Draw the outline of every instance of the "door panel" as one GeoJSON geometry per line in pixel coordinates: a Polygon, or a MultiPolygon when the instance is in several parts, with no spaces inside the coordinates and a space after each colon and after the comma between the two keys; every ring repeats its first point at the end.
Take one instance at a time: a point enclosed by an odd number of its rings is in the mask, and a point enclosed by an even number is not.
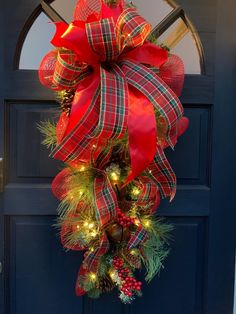
{"type": "MultiPolygon", "coordinates": [[[[8,221],[8,238],[10,246],[10,282],[9,291],[11,296],[10,303],[13,313],[20,314],[48,314],[55,313],[60,314],[69,313],[74,314],[83,312],[83,303],[92,302],[85,298],[76,298],[74,294],[74,281],[82,257],[80,253],[73,252],[69,254],[62,250],[59,239],[51,225],[55,222],[55,217],[47,216],[12,216],[8,221]]],[[[196,308],[200,310],[202,306],[202,295],[204,283],[204,279],[202,271],[204,266],[204,245],[206,222],[204,218],[172,218],[168,221],[173,224],[175,229],[171,243],[171,253],[160,275],[151,284],[144,286],[142,299],[137,299],[135,303],[127,308],[128,313],[141,313],[146,310],[147,304],[151,305],[155,296],[155,305],[161,313],[173,314],[173,312],[184,314],[195,313],[196,308]],[[171,296],[171,302],[167,301],[171,296]]],[[[99,300],[94,302],[94,308],[93,313],[99,314],[104,313],[120,313],[122,307],[115,293],[110,296],[106,295],[99,300]]]]}

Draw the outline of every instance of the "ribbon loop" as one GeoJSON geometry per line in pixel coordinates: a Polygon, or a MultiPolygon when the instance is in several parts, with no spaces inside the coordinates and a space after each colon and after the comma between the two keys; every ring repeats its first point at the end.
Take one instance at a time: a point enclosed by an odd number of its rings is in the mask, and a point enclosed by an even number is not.
{"type": "Polygon", "coordinates": [[[132,48],[137,47],[143,45],[144,42],[151,31],[151,26],[145,19],[141,17],[135,9],[131,8],[128,8],[122,12],[117,21],[116,29],[116,33],[118,41],[118,44],[120,52],[126,47],[132,48]]]}
{"type": "Polygon", "coordinates": [[[115,138],[121,138],[126,131],[128,122],[128,89],[124,74],[118,66],[114,64],[109,72],[101,66],[101,97],[100,114],[99,123],[97,128],[98,132],[97,136],[108,139],[115,138]]]}
{"type": "Polygon", "coordinates": [[[127,82],[143,93],[166,120],[168,125],[167,136],[167,140],[169,145],[173,148],[174,146],[174,139],[176,138],[177,130],[177,121],[182,117],[183,113],[183,108],[178,98],[162,79],[159,77],[152,71],[143,65],[135,63],[131,61],[122,61],[122,69],[126,76],[127,82]],[[170,137],[171,130],[173,132],[170,137]]]}
{"type": "Polygon", "coordinates": [[[57,60],[53,77],[53,83],[58,87],[62,89],[73,88],[77,86],[79,82],[91,73],[91,69],[89,67],[86,63],[81,63],[77,61],[77,57],[75,53],[69,50],[67,50],[63,52],[58,52],[57,60]]]}
{"type": "Polygon", "coordinates": [[[104,19],[98,22],[88,23],[86,25],[86,30],[88,41],[90,45],[95,53],[99,54],[101,62],[106,61],[110,61],[114,60],[118,57],[119,53],[119,50],[117,45],[114,22],[112,18],[108,19],[104,19]]]}

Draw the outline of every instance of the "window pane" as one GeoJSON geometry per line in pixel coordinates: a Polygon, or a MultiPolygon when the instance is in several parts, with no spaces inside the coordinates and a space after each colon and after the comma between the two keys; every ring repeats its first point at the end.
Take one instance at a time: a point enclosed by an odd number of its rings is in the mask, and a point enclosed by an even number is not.
{"type": "Polygon", "coordinates": [[[34,22],[28,33],[23,45],[21,53],[19,65],[19,69],[38,69],[40,63],[42,59],[47,52],[54,47],[49,43],[55,31],[55,26],[47,16],[42,12],[34,22]]]}
{"type": "Polygon", "coordinates": [[[56,0],[52,2],[51,5],[59,14],[66,22],[70,23],[73,19],[73,14],[75,6],[78,0],[56,0]]]}
{"type": "MultiPolygon", "coordinates": [[[[30,29],[24,42],[20,58],[19,69],[38,69],[40,62],[46,53],[53,48],[50,44],[50,42],[55,30],[55,26],[45,14],[41,13],[35,21],[30,29]]],[[[180,17],[176,22],[165,31],[158,39],[159,44],[162,43],[170,47],[172,52],[178,55],[183,59],[185,66],[185,74],[201,74],[200,58],[196,43],[191,32],[180,17]]],[[[161,22],[174,8],[164,0],[148,0],[148,6],[146,1],[142,0],[133,0],[133,2],[137,7],[139,12],[154,26],[161,22]]],[[[68,23],[72,20],[73,13],[77,0],[54,0],[51,5],[68,23]]]]}
{"type": "MultiPolygon", "coordinates": [[[[148,6],[146,1],[142,0],[135,0],[131,1],[137,6],[139,12],[154,26],[155,26],[169,14],[173,9],[165,0],[148,0],[148,6]]],[[[70,22],[73,18],[73,14],[74,8],[77,2],[77,0],[72,0],[68,1],[62,0],[56,0],[52,2],[51,6],[68,22],[70,22]]]]}
{"type": "Polygon", "coordinates": [[[176,22],[171,25],[158,39],[158,43],[165,45],[170,48],[173,53],[179,56],[183,59],[185,67],[185,74],[201,74],[200,58],[197,46],[195,40],[192,35],[191,32],[182,19],[179,18],[176,22]]]}
{"type": "Polygon", "coordinates": [[[164,0],[133,0],[132,2],[135,4],[138,10],[143,17],[154,27],[164,19],[173,9],[174,8],[164,0]]]}

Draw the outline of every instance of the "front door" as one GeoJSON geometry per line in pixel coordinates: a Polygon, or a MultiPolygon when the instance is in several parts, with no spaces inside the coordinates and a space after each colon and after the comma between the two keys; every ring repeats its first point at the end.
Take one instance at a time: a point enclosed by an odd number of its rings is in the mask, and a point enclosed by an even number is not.
{"type": "Polygon", "coordinates": [[[235,234],[233,230],[235,198],[234,182],[236,151],[234,146],[235,94],[236,79],[235,68],[235,52],[236,4],[234,0],[223,1],[205,0],[179,0],[177,4],[163,0],[133,1],[154,26],[159,23],[160,42],[169,44],[184,60],[187,72],[182,100],[186,115],[190,120],[190,128],[180,140],[174,152],[168,152],[168,156],[178,176],[178,193],[172,204],[163,202],[158,214],[165,217],[175,226],[170,254],[160,275],[148,285],[144,285],[143,296],[130,306],[121,305],[116,294],[106,295],[93,302],[86,297],[77,298],[74,293],[74,284],[82,257],[79,252],[65,252],[61,246],[57,232],[52,226],[55,220],[57,203],[50,190],[50,182],[61,167],[60,163],[49,159],[47,150],[41,145],[41,137],[37,127],[38,122],[53,118],[57,107],[52,93],[41,87],[37,77],[37,62],[46,52],[52,32],[53,25],[46,22],[50,19],[55,21],[59,15],[66,19],[71,13],[72,1],[47,1],[41,5],[38,0],[13,0],[1,2],[0,14],[0,74],[0,159],[0,244],[0,313],[19,314],[139,314],[143,313],[176,314],[232,314],[233,303],[234,261],[234,244],[235,234]]]}

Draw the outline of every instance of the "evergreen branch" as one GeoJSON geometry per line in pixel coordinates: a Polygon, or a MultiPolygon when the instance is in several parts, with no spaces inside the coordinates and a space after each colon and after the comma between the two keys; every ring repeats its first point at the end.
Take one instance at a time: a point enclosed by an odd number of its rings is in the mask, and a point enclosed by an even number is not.
{"type": "Polygon", "coordinates": [[[48,120],[46,121],[41,121],[37,126],[38,129],[44,137],[42,144],[51,149],[51,150],[57,145],[56,126],[54,123],[48,120]]]}
{"type": "Polygon", "coordinates": [[[163,267],[163,263],[169,253],[169,249],[167,247],[168,242],[170,238],[170,231],[174,229],[171,225],[162,223],[161,220],[151,220],[150,227],[147,231],[149,237],[147,241],[141,246],[142,253],[141,257],[144,265],[147,271],[145,279],[149,283],[157,273],[158,274],[163,267]]]}

